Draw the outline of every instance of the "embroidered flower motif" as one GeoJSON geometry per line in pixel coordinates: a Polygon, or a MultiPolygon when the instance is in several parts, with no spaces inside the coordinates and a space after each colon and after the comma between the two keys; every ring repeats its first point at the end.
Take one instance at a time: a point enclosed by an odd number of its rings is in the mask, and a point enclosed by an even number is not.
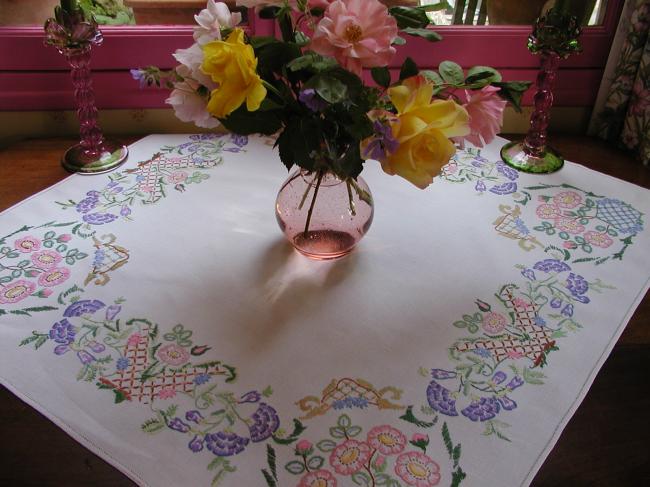
{"type": "Polygon", "coordinates": [[[489,334],[498,334],[502,332],[505,328],[507,322],[505,317],[502,314],[494,312],[489,312],[483,315],[482,327],[485,332],[489,334]]]}
{"type": "Polygon", "coordinates": [[[361,397],[345,397],[344,399],[340,399],[336,400],[332,403],[332,407],[336,410],[357,408],[362,409],[366,408],[368,405],[368,399],[361,397]]]}
{"type": "Polygon", "coordinates": [[[84,350],[81,350],[77,352],[77,356],[81,362],[82,364],[87,365],[96,360],[94,356],[88,352],[84,350]]]}
{"type": "Polygon", "coordinates": [[[493,375],[492,380],[495,384],[499,384],[503,382],[507,377],[507,376],[504,372],[500,371],[498,371],[493,375]]]}
{"type": "Polygon", "coordinates": [[[572,304],[568,304],[561,310],[561,314],[567,317],[572,317],[573,315],[574,308],[572,304]]]}
{"type": "Polygon", "coordinates": [[[437,379],[446,379],[453,378],[457,376],[457,373],[452,371],[448,371],[443,369],[433,369],[432,368],[431,373],[432,378],[437,379]]]}
{"type": "Polygon", "coordinates": [[[517,407],[517,403],[513,400],[506,396],[503,396],[497,399],[503,408],[504,409],[509,411],[514,409],[517,407]]]}
{"type": "Polygon", "coordinates": [[[572,272],[567,276],[566,286],[573,296],[577,297],[584,294],[588,291],[589,287],[588,283],[582,276],[575,274],[572,272]]]}
{"type": "Polygon", "coordinates": [[[517,191],[517,182],[509,181],[498,185],[493,186],[489,191],[495,194],[500,195],[505,195],[513,193],[517,191]]]}
{"type": "Polygon", "coordinates": [[[186,420],[191,421],[198,424],[198,423],[204,419],[201,413],[197,410],[191,410],[186,412],[185,416],[186,420]]]}
{"type": "Polygon", "coordinates": [[[41,242],[38,238],[31,236],[27,236],[16,240],[14,244],[15,248],[22,253],[27,253],[39,250],[41,246],[41,242]]]}
{"type": "Polygon", "coordinates": [[[179,184],[185,182],[188,176],[187,172],[178,170],[180,171],[175,171],[171,174],[166,176],[166,181],[171,184],[179,184]]]}
{"type": "Polygon", "coordinates": [[[128,368],[130,364],[130,360],[126,357],[120,357],[116,362],[116,369],[120,371],[124,370],[128,368]]]}
{"type": "Polygon", "coordinates": [[[161,399],[168,399],[172,398],[176,396],[176,391],[173,386],[166,386],[161,389],[158,393],[158,397],[161,399]]]}
{"type": "Polygon", "coordinates": [[[385,455],[392,455],[400,453],[404,450],[407,440],[406,436],[400,431],[388,425],[384,425],[374,427],[368,432],[367,443],[376,450],[385,455]]]}
{"type": "Polygon", "coordinates": [[[313,445],[310,441],[303,439],[296,443],[295,448],[295,452],[299,455],[307,455],[313,449],[313,445]]]}
{"type": "Polygon", "coordinates": [[[558,207],[563,208],[570,209],[574,208],[579,205],[582,201],[582,197],[577,193],[573,191],[568,191],[559,193],[553,197],[553,201],[558,207]]]}
{"type": "Polygon", "coordinates": [[[206,373],[202,373],[197,375],[194,379],[194,383],[197,385],[201,385],[206,383],[210,381],[212,377],[208,374],[206,373]]]}
{"type": "Polygon", "coordinates": [[[536,214],[540,219],[547,220],[552,220],[558,217],[562,216],[562,213],[558,207],[554,205],[546,204],[541,204],[536,210],[536,214]]]}
{"type": "Polygon", "coordinates": [[[252,416],[253,424],[249,426],[250,436],[251,442],[260,442],[265,440],[271,436],[278,428],[280,423],[276,410],[272,407],[265,403],[260,403],[257,410],[252,416]]]}
{"type": "Polygon", "coordinates": [[[248,439],[231,432],[220,431],[220,432],[209,434],[205,436],[206,445],[209,450],[218,456],[230,456],[238,454],[244,450],[249,443],[248,439]]]}
{"type": "Polygon", "coordinates": [[[82,217],[83,221],[92,225],[100,225],[112,222],[118,218],[118,216],[113,214],[107,213],[93,213],[91,214],[86,214],[82,217]]]}
{"type": "Polygon", "coordinates": [[[567,249],[572,250],[576,249],[578,246],[575,242],[571,241],[564,241],[563,243],[563,247],[567,249]]]}
{"type": "Polygon", "coordinates": [[[449,416],[457,416],[458,414],[456,407],[456,401],[451,392],[446,388],[435,381],[431,381],[427,389],[427,400],[432,409],[449,416]]]}
{"type": "Polygon", "coordinates": [[[533,304],[519,297],[513,299],[513,305],[517,308],[526,309],[533,308],[533,304]]]}
{"type": "Polygon", "coordinates": [[[513,350],[509,350],[507,353],[508,358],[513,359],[519,359],[524,357],[523,353],[519,351],[513,350]]]}
{"type": "Polygon", "coordinates": [[[57,343],[67,345],[73,342],[75,338],[76,332],[73,326],[66,318],[54,324],[49,332],[49,338],[53,340],[57,343]]]}
{"type": "Polygon", "coordinates": [[[144,340],[144,338],[138,333],[133,333],[127,340],[127,346],[130,347],[137,347],[137,346],[140,342],[144,340]]]}
{"type": "Polygon", "coordinates": [[[524,379],[518,376],[514,376],[506,386],[509,390],[513,390],[523,385],[524,383],[524,379]]]}
{"type": "Polygon", "coordinates": [[[475,190],[479,192],[483,192],[487,189],[486,188],[484,181],[479,179],[475,185],[475,190]]]}
{"type": "Polygon", "coordinates": [[[93,314],[100,309],[106,306],[104,303],[98,300],[79,300],[67,307],[63,315],[65,317],[76,317],[81,316],[84,314],[93,314]]]}
{"type": "Polygon", "coordinates": [[[105,317],[107,321],[112,321],[117,315],[121,310],[121,306],[119,305],[114,304],[107,307],[105,317]]]}
{"type": "Polygon", "coordinates": [[[440,468],[438,464],[425,454],[420,452],[407,452],[402,454],[397,458],[395,466],[395,472],[408,486],[423,487],[431,487],[437,485],[440,480],[440,468]]]}
{"type": "Polygon", "coordinates": [[[559,230],[564,231],[568,233],[575,234],[579,234],[584,231],[585,227],[579,223],[576,219],[564,217],[559,217],[555,219],[555,225],[559,230]]]}
{"type": "Polygon", "coordinates": [[[196,434],[190,442],[189,441],[188,447],[191,451],[195,453],[203,450],[204,446],[204,442],[202,438],[197,435],[196,434]]]}
{"type": "Polygon", "coordinates": [[[36,285],[32,282],[24,280],[18,280],[8,284],[4,287],[0,287],[0,304],[12,304],[20,301],[28,297],[34,292],[36,285]]]}
{"type": "Polygon", "coordinates": [[[552,298],[550,302],[550,306],[555,309],[557,309],[561,307],[562,305],[562,300],[559,298],[556,297],[552,298]]]}
{"type": "Polygon", "coordinates": [[[532,281],[536,280],[536,277],[534,271],[528,268],[527,268],[523,270],[522,270],[521,274],[528,279],[532,281]]]}
{"type": "Polygon", "coordinates": [[[156,354],[158,358],[163,362],[173,366],[178,366],[183,364],[188,361],[189,357],[189,353],[182,347],[174,343],[159,348],[156,354]]]}
{"type": "Polygon", "coordinates": [[[498,172],[507,178],[512,181],[518,179],[519,173],[514,169],[508,166],[502,161],[497,161],[496,166],[498,172]]]}
{"type": "Polygon", "coordinates": [[[93,341],[88,342],[87,346],[94,352],[96,353],[100,353],[104,351],[105,351],[106,347],[103,344],[93,340],[93,341]]]}
{"type": "Polygon", "coordinates": [[[42,251],[36,252],[31,255],[31,259],[34,265],[40,268],[45,270],[50,269],[56,266],[62,259],[61,255],[57,252],[49,250],[44,250],[42,251]]]}
{"type": "Polygon", "coordinates": [[[472,421],[485,421],[494,418],[499,413],[500,409],[498,401],[492,397],[482,397],[479,401],[474,401],[460,412],[472,421]]]}
{"type": "Polygon", "coordinates": [[[336,479],[332,474],[332,473],[326,470],[316,470],[308,473],[302,477],[297,487],[337,487],[337,483],[336,479]]]}
{"type": "Polygon", "coordinates": [[[78,213],[85,214],[94,209],[97,205],[99,201],[98,194],[100,193],[96,192],[98,196],[89,196],[85,198],[78,203],[75,208],[78,213]]]}
{"type": "Polygon", "coordinates": [[[331,465],[338,474],[345,475],[352,475],[364,467],[370,458],[370,446],[365,443],[353,439],[349,439],[336,447],[332,452],[329,459],[331,465]]]}
{"type": "Polygon", "coordinates": [[[473,353],[480,356],[481,357],[486,358],[490,358],[492,355],[490,351],[483,347],[477,347],[477,348],[473,350],[473,353]]]}
{"type": "Polygon", "coordinates": [[[552,271],[557,273],[566,271],[571,269],[569,265],[556,259],[545,259],[538,262],[532,267],[537,270],[548,273],[552,271]]]}
{"type": "Polygon", "coordinates": [[[48,270],[39,275],[38,280],[38,284],[45,287],[50,287],[55,286],[63,282],[69,278],[70,274],[70,270],[64,267],[62,268],[56,268],[48,270]]]}
{"type": "Polygon", "coordinates": [[[61,234],[57,239],[58,242],[68,242],[72,239],[72,235],[68,234],[61,234]]]}
{"type": "Polygon", "coordinates": [[[261,398],[261,394],[254,390],[248,392],[241,396],[241,397],[239,401],[240,404],[245,403],[255,403],[259,402],[261,398]]]}
{"type": "Polygon", "coordinates": [[[597,247],[606,248],[610,247],[613,243],[613,241],[607,234],[594,231],[588,231],[584,233],[584,237],[587,242],[597,247]]]}
{"type": "Polygon", "coordinates": [[[171,429],[184,433],[188,432],[191,428],[179,418],[178,417],[174,417],[173,419],[169,421],[167,425],[171,429]]]}

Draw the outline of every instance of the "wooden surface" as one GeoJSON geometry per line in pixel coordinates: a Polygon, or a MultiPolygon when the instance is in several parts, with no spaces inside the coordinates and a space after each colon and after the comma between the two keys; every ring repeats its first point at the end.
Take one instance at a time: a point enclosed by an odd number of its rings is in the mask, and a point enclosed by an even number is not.
{"type": "MultiPolygon", "coordinates": [[[[605,486],[609,487],[650,485],[650,419],[650,390],[647,376],[650,360],[650,293],[640,305],[586,397],[532,483],[534,487],[559,486],[605,486]]],[[[0,392],[0,415],[2,438],[0,449],[0,486],[122,487],[134,485],[129,479],[73,440],[51,422],[3,388],[0,392]]],[[[0,150],[0,211],[47,187],[68,175],[59,165],[59,159],[65,148],[76,141],[69,139],[47,139],[19,142],[0,150]]],[[[578,136],[551,136],[552,143],[568,159],[650,189],[650,169],[637,163],[629,156],[596,139],[578,136]]],[[[135,138],[127,137],[123,141],[130,144],[135,138]]]]}

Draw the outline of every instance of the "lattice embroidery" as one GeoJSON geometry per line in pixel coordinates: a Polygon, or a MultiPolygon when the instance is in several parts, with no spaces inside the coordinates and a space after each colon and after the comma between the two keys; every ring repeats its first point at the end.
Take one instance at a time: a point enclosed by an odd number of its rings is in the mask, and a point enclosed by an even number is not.
{"type": "Polygon", "coordinates": [[[320,398],[316,396],[307,396],[296,403],[302,411],[306,413],[301,419],[307,419],[326,414],[331,408],[340,409],[357,407],[364,408],[371,405],[381,409],[403,409],[405,406],[390,401],[399,401],[402,396],[402,391],[392,386],[388,386],[378,390],[370,383],[361,379],[344,378],[339,380],[333,379],[323,391],[320,398]]]}
{"type": "Polygon", "coordinates": [[[544,247],[535,237],[531,235],[528,229],[521,218],[521,211],[520,207],[516,205],[513,210],[512,206],[504,205],[499,205],[499,210],[503,215],[497,218],[493,223],[497,232],[501,235],[518,241],[519,246],[524,250],[528,251],[533,250],[535,246],[544,247]]]}
{"type": "Polygon", "coordinates": [[[129,365],[126,369],[118,371],[116,375],[110,378],[102,377],[99,381],[116,389],[123,393],[126,399],[147,404],[154,400],[159,394],[163,388],[177,392],[191,393],[196,386],[194,380],[200,374],[208,374],[214,376],[231,376],[230,370],[216,362],[204,365],[187,365],[177,370],[170,369],[158,374],[143,381],[142,376],[150,366],[149,335],[149,328],[144,326],[139,342],[128,342],[124,347],[123,356],[129,360],[129,365]]]}
{"type": "Polygon", "coordinates": [[[121,267],[127,263],[130,257],[129,251],[125,248],[115,244],[116,238],[113,234],[102,235],[101,240],[93,237],[95,250],[95,254],[93,262],[93,267],[86,278],[83,284],[88,285],[94,278],[94,284],[103,286],[110,281],[109,273],[121,267]]]}
{"type": "Polygon", "coordinates": [[[155,153],[151,160],[140,163],[136,169],[127,170],[126,172],[136,174],[138,178],[138,189],[143,192],[149,194],[149,198],[143,201],[146,203],[154,203],[161,199],[164,195],[163,185],[161,180],[165,175],[177,170],[191,168],[197,169],[214,167],[221,161],[217,160],[208,160],[193,158],[192,155],[184,155],[172,157],[167,156],[160,153],[155,153]]]}
{"type": "Polygon", "coordinates": [[[537,316],[539,307],[535,304],[516,299],[512,293],[512,288],[507,286],[500,292],[500,297],[508,308],[513,310],[515,318],[515,327],[529,338],[523,338],[512,335],[507,335],[503,338],[495,339],[482,339],[470,342],[460,342],[455,345],[455,349],[460,352],[465,352],[480,349],[486,349],[499,362],[508,358],[519,358],[526,357],[530,359],[537,365],[541,362],[545,353],[555,345],[555,341],[551,338],[552,330],[536,324],[535,320],[537,316]]]}

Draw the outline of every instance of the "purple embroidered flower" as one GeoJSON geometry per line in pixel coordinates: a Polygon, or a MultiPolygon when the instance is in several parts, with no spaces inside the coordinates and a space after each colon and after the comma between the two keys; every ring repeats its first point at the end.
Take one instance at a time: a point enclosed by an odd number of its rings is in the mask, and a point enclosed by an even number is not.
{"type": "Polygon", "coordinates": [[[369,143],[365,148],[363,152],[363,157],[382,161],[389,154],[396,152],[399,146],[398,142],[394,137],[390,126],[378,120],[373,122],[373,129],[375,134],[369,143]]]}
{"type": "Polygon", "coordinates": [[[573,313],[574,309],[572,304],[568,304],[561,310],[561,314],[567,317],[569,317],[573,316],[573,313]]]}
{"type": "Polygon", "coordinates": [[[484,358],[490,358],[491,356],[491,352],[488,350],[482,347],[478,347],[472,351],[474,353],[484,358]]]}
{"type": "Polygon", "coordinates": [[[200,421],[204,419],[200,412],[197,410],[191,410],[186,412],[185,416],[186,420],[191,421],[198,424],[200,421]]]}
{"type": "Polygon", "coordinates": [[[461,411],[462,414],[473,421],[485,421],[494,418],[499,413],[500,409],[498,401],[492,397],[482,397],[479,401],[475,401],[461,411]]]}
{"type": "Polygon", "coordinates": [[[552,298],[550,302],[550,306],[555,309],[557,309],[561,307],[563,302],[560,298],[555,297],[553,298],[552,298]]]}
{"type": "Polygon", "coordinates": [[[108,213],[93,213],[89,214],[85,214],[82,219],[87,223],[94,225],[100,225],[112,222],[118,218],[116,215],[108,213]]]}
{"type": "Polygon", "coordinates": [[[126,217],[130,215],[132,211],[131,210],[128,205],[125,205],[121,207],[120,214],[122,217],[126,217]]]}
{"type": "Polygon", "coordinates": [[[536,277],[534,272],[532,269],[526,268],[521,273],[523,276],[532,281],[536,280],[536,277]]]}
{"type": "Polygon", "coordinates": [[[506,182],[502,184],[494,186],[489,190],[492,193],[499,195],[505,195],[513,193],[517,191],[517,184],[511,181],[510,182],[506,182]]]}
{"type": "Polygon", "coordinates": [[[475,190],[479,192],[484,192],[486,189],[485,182],[484,184],[483,180],[478,180],[475,186],[475,190]]]}
{"type": "Polygon", "coordinates": [[[205,437],[206,446],[211,452],[218,456],[230,456],[238,454],[244,450],[249,443],[249,439],[230,432],[221,431],[216,433],[208,434],[205,437]]]}
{"type": "Polygon", "coordinates": [[[570,273],[567,279],[566,284],[567,288],[576,299],[583,303],[589,303],[589,298],[583,295],[588,291],[589,287],[588,283],[582,276],[572,273],[570,273]]]}
{"type": "Polygon", "coordinates": [[[448,371],[443,369],[431,369],[431,374],[432,378],[442,380],[456,377],[457,373],[452,371],[448,371]]]}
{"type": "Polygon", "coordinates": [[[247,403],[256,403],[260,401],[261,397],[260,393],[254,390],[248,392],[241,396],[241,397],[239,401],[240,404],[247,403]]]}
{"type": "Polygon", "coordinates": [[[363,409],[367,407],[368,403],[367,399],[360,397],[345,397],[347,398],[337,400],[332,403],[332,407],[336,410],[357,408],[359,409],[363,409]]]}
{"type": "Polygon", "coordinates": [[[121,357],[117,359],[116,364],[116,369],[121,371],[126,369],[130,366],[130,362],[129,358],[125,357],[121,357]]]}
{"type": "Polygon", "coordinates": [[[200,451],[203,450],[204,446],[204,442],[202,438],[197,435],[189,442],[188,447],[191,451],[195,453],[200,451]]]}
{"type": "Polygon", "coordinates": [[[93,190],[91,190],[86,193],[86,196],[93,199],[97,199],[100,197],[101,193],[99,191],[93,190]]]}
{"type": "Polygon", "coordinates": [[[75,207],[76,211],[83,214],[87,213],[96,207],[98,203],[98,199],[89,197],[80,201],[75,207]]]}
{"type": "Polygon", "coordinates": [[[240,149],[248,144],[248,137],[245,135],[232,134],[231,137],[231,142],[238,146],[240,149]]]}
{"type": "Polygon", "coordinates": [[[68,351],[70,350],[68,346],[68,345],[63,344],[61,345],[57,345],[54,349],[54,353],[57,355],[62,355],[68,351]]]}
{"type": "Polygon", "coordinates": [[[501,161],[497,161],[496,165],[497,171],[507,178],[513,181],[518,179],[519,173],[514,169],[508,166],[501,161]]]}
{"type": "Polygon", "coordinates": [[[319,112],[327,107],[327,103],[319,97],[315,90],[311,88],[302,90],[299,94],[299,101],[305,105],[308,109],[314,112],[319,112]]]}
{"type": "Polygon", "coordinates": [[[111,321],[118,315],[121,310],[122,309],[120,305],[114,304],[107,307],[105,316],[107,321],[111,321]]]}
{"type": "Polygon", "coordinates": [[[100,309],[106,306],[104,303],[98,300],[79,300],[67,307],[64,313],[64,317],[76,317],[80,316],[84,314],[93,314],[100,309]]]}
{"type": "Polygon", "coordinates": [[[75,329],[72,325],[67,319],[64,319],[54,324],[49,332],[49,338],[60,344],[68,345],[74,341],[76,333],[75,329]]]}
{"type": "Polygon", "coordinates": [[[179,418],[175,417],[167,423],[167,426],[171,429],[184,433],[189,431],[190,427],[179,418]]]}
{"type": "Polygon", "coordinates": [[[503,396],[498,399],[499,402],[503,408],[504,409],[509,411],[514,409],[517,407],[517,403],[513,400],[507,397],[508,396],[503,396]]]}
{"type": "Polygon", "coordinates": [[[87,365],[94,361],[95,361],[95,357],[86,351],[85,350],[81,350],[77,352],[77,355],[82,364],[87,365]]]}
{"type": "Polygon", "coordinates": [[[458,414],[455,406],[456,402],[449,390],[435,381],[431,381],[427,389],[427,400],[432,409],[449,416],[457,416],[458,414]]]}
{"type": "Polygon", "coordinates": [[[498,371],[493,375],[492,380],[495,384],[499,384],[503,382],[507,377],[507,376],[504,372],[500,371],[498,371]]]}
{"type": "Polygon", "coordinates": [[[535,325],[542,327],[542,326],[546,326],[546,322],[541,316],[537,315],[536,317],[535,315],[534,321],[535,325]]]}
{"type": "Polygon", "coordinates": [[[570,266],[563,262],[556,259],[545,259],[538,262],[532,267],[535,269],[544,272],[548,273],[552,271],[557,272],[563,272],[569,270],[571,270],[570,266]]]}
{"type": "Polygon", "coordinates": [[[471,163],[472,166],[479,168],[483,167],[488,160],[485,158],[481,156],[475,156],[475,158],[471,163]]]}
{"type": "Polygon", "coordinates": [[[209,374],[205,373],[200,373],[202,374],[199,374],[195,377],[194,382],[197,385],[201,385],[206,383],[210,381],[211,380],[211,376],[209,374]]]}
{"type": "Polygon", "coordinates": [[[524,380],[519,376],[514,376],[506,386],[508,389],[513,390],[523,385],[524,384],[524,380]]]}
{"type": "MultiPolygon", "coordinates": [[[[222,135],[224,134],[206,133],[204,134],[194,134],[189,136],[190,139],[195,141],[199,141],[210,140],[224,136],[222,135]]],[[[183,145],[192,145],[188,143],[183,145]]]]}
{"type": "Polygon", "coordinates": [[[270,437],[278,428],[280,423],[276,410],[267,404],[263,402],[259,404],[258,408],[251,418],[255,422],[251,425],[249,425],[250,436],[251,442],[258,442],[263,441],[270,437]]]}
{"type": "Polygon", "coordinates": [[[95,341],[92,341],[88,343],[88,345],[92,351],[96,353],[100,353],[104,351],[106,347],[102,344],[95,341]]]}

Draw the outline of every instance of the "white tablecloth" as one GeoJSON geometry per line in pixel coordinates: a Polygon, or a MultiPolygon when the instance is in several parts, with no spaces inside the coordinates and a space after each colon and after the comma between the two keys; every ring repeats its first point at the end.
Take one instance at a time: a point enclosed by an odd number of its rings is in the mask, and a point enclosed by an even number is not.
{"type": "Polygon", "coordinates": [[[552,175],[522,175],[498,162],[499,140],[483,150],[461,151],[429,189],[419,191],[401,179],[387,176],[370,160],[363,174],[375,195],[375,220],[367,236],[350,256],[334,262],[313,262],[296,253],[283,238],[274,219],[274,199],[286,173],[268,139],[216,136],[150,136],[130,146],[129,162],[117,172],[97,177],[74,176],[0,214],[0,379],[6,387],[141,485],[307,486],[318,485],[516,486],[529,483],[578,405],[648,287],[650,238],[643,219],[650,210],[649,191],[570,163],[552,175]]]}

